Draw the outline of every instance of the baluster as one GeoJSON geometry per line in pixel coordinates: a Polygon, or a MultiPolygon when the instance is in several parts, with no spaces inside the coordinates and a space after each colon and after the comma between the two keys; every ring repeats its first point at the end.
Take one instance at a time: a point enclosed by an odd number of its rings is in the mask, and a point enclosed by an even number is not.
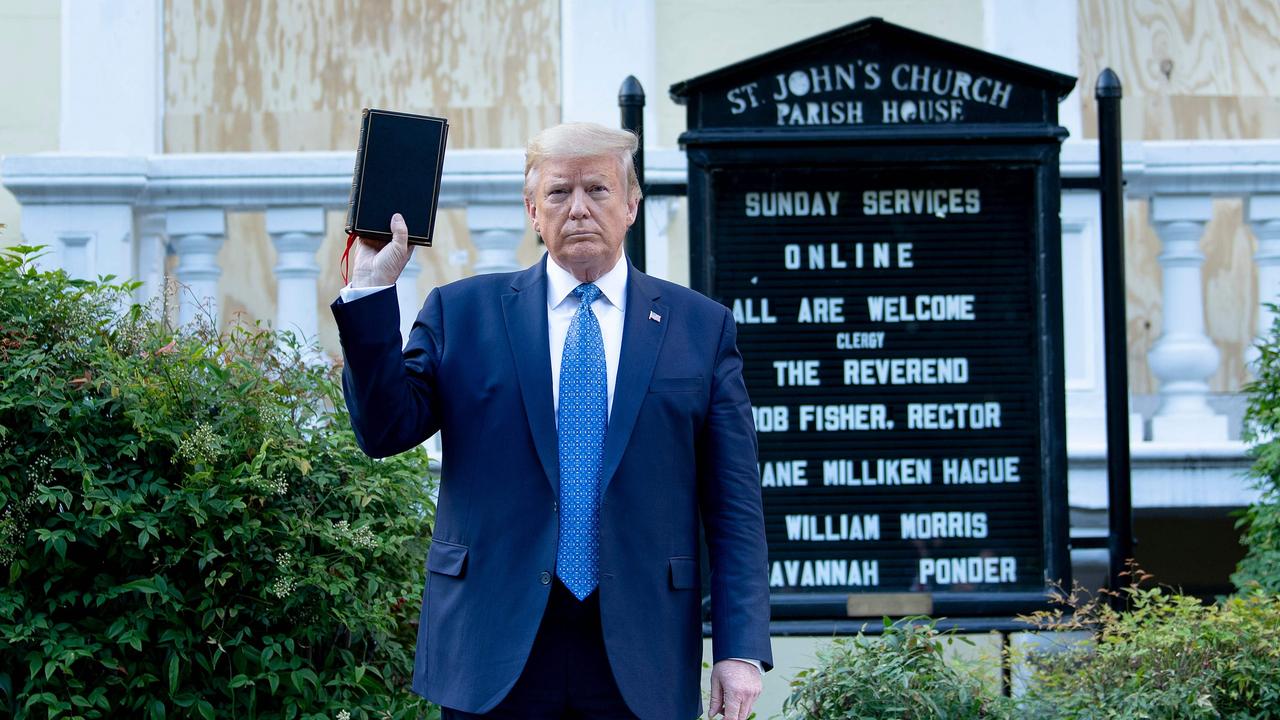
{"type": "Polygon", "coordinates": [[[1152,440],[1159,442],[1211,442],[1227,440],[1227,418],[1214,412],[1207,403],[1208,379],[1218,367],[1221,355],[1205,332],[1204,303],[1201,275],[1204,257],[1199,248],[1205,226],[1212,216],[1212,198],[1207,195],[1165,195],[1152,197],[1151,220],[1164,248],[1158,259],[1162,268],[1163,332],[1149,356],[1150,369],[1160,381],[1161,406],[1152,421],[1152,440]]]}
{"type": "Polygon", "coordinates": [[[294,332],[304,346],[316,341],[318,336],[317,281],[320,271],[316,256],[324,238],[325,218],[323,207],[268,207],[265,216],[266,229],[277,251],[277,263],[274,270],[277,281],[277,308],[275,326],[277,330],[294,332]]]}
{"type": "Polygon", "coordinates": [[[221,208],[182,208],[169,210],[166,217],[166,230],[173,248],[179,259],[176,274],[179,285],[179,324],[185,325],[193,321],[202,313],[206,313],[218,328],[218,283],[221,273],[217,255],[225,239],[225,214],[221,208]]]}

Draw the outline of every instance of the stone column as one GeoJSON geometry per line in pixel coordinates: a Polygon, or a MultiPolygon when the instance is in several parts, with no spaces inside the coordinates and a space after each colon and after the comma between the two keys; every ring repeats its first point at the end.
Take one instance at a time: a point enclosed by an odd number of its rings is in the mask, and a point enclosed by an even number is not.
{"type": "Polygon", "coordinates": [[[516,252],[523,238],[527,220],[524,208],[517,198],[496,202],[470,203],[466,208],[468,229],[476,252],[473,268],[477,274],[520,270],[521,266],[517,259],[516,252]]]}
{"type": "Polygon", "coordinates": [[[274,270],[277,281],[277,305],[275,323],[275,330],[293,332],[304,346],[314,343],[318,336],[318,300],[317,279],[321,270],[315,256],[322,243],[325,229],[325,214],[322,206],[308,207],[270,207],[265,212],[265,226],[277,253],[277,262],[274,270]]]}
{"type": "Polygon", "coordinates": [[[202,315],[207,315],[217,327],[219,322],[218,311],[219,294],[218,283],[221,273],[217,255],[225,239],[225,214],[222,208],[180,208],[169,210],[166,217],[166,230],[179,261],[176,271],[179,299],[179,324],[186,325],[202,315]]]}
{"type": "MultiPolygon", "coordinates": [[[[1259,338],[1269,337],[1276,315],[1266,304],[1280,302],[1280,194],[1262,194],[1249,197],[1246,201],[1246,216],[1256,238],[1257,248],[1254,256],[1258,282],[1258,297],[1260,304],[1258,311],[1257,333],[1259,338]]],[[[1259,351],[1251,344],[1246,353],[1246,360],[1251,367],[1255,365],[1259,357],[1259,351]]]]}
{"type": "Polygon", "coordinates": [[[1218,442],[1227,440],[1227,418],[1214,412],[1207,403],[1208,379],[1218,368],[1220,354],[1205,332],[1204,303],[1201,275],[1204,256],[1198,248],[1205,226],[1212,216],[1212,198],[1207,195],[1157,195],[1151,199],[1151,220],[1162,242],[1163,251],[1158,258],[1162,268],[1163,290],[1162,296],[1163,332],[1149,356],[1149,366],[1160,382],[1161,405],[1153,419],[1152,440],[1159,442],[1218,442]]]}

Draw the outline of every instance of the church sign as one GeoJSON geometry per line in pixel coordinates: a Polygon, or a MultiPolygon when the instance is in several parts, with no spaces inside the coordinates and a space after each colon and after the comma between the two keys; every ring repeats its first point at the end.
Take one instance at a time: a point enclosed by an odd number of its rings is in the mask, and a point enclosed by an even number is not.
{"type": "Polygon", "coordinates": [[[1000,615],[1041,606],[1050,583],[1069,582],[1060,262],[1058,104],[1075,80],[871,18],[676,85],[671,95],[688,106],[689,129],[680,139],[689,156],[691,284],[732,309],[755,414],[775,616],[821,616],[834,606],[872,608],[875,613],[921,607],[901,599],[925,596],[936,614],[1000,615]]]}

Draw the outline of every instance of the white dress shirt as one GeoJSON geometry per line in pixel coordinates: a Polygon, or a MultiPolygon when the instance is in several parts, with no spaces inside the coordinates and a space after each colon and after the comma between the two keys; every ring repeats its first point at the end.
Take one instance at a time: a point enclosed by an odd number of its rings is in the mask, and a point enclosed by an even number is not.
{"type": "MultiPolygon", "coordinates": [[[[593,282],[601,291],[591,308],[600,326],[606,362],[608,411],[612,409],[621,349],[626,301],[626,284],[629,264],[621,256],[613,268],[593,282]]],[[[549,349],[552,379],[553,406],[558,416],[561,364],[568,331],[574,316],[581,305],[581,299],[572,292],[582,283],[548,256],[546,263],[549,349]]]]}

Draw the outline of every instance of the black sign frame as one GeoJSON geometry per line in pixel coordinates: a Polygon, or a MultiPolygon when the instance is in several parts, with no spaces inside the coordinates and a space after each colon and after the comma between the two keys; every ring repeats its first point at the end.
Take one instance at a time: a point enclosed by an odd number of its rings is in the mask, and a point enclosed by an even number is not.
{"type": "MultiPolygon", "coordinates": [[[[1002,617],[1046,608],[1053,587],[1071,587],[1067,477],[1065,376],[1063,342],[1059,153],[1066,131],[1056,124],[1056,105],[1075,80],[894,26],[873,18],[824,35],[674,86],[671,93],[678,102],[688,102],[690,129],[680,137],[688,157],[690,286],[716,300],[725,300],[715,283],[717,256],[732,249],[722,246],[715,213],[717,188],[725,174],[794,168],[918,168],[924,171],[940,162],[987,172],[1016,168],[1032,173],[1034,203],[1028,210],[1033,266],[1029,269],[1034,309],[1035,400],[1041,411],[1037,429],[1041,478],[1039,496],[1043,542],[1043,589],[1033,591],[932,592],[932,614],[953,617],[1002,617]],[[915,41],[911,51],[916,54],[922,37],[934,46],[928,49],[1000,70],[1043,91],[1041,121],[904,126],[778,127],[725,127],[722,116],[706,127],[699,127],[708,97],[719,97],[736,79],[758,77],[775,56],[781,61],[787,55],[811,56],[815,46],[870,35],[889,45],[897,38],[915,41]]],[[[774,621],[845,618],[851,592],[773,592],[774,621]]]]}

